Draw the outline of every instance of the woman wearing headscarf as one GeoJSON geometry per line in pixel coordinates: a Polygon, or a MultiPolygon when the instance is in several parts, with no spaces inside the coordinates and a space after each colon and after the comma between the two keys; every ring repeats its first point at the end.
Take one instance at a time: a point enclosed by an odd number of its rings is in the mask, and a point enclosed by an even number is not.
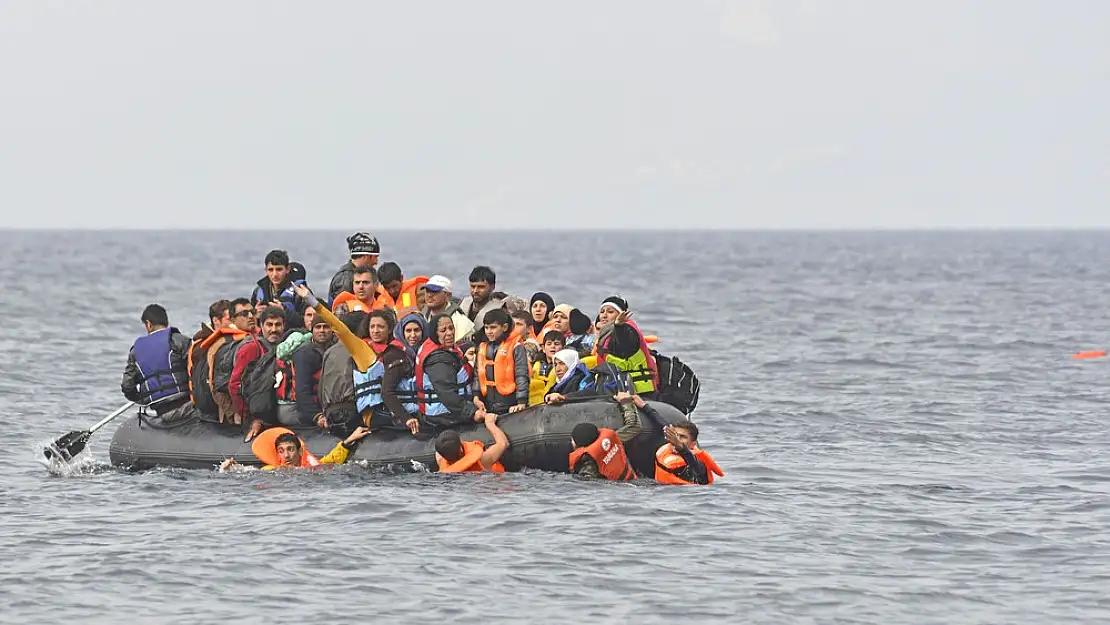
{"type": "MultiPolygon", "coordinates": [[[[531,338],[539,343],[550,322],[550,315],[555,307],[554,299],[545,292],[537,292],[532,295],[530,302],[530,311],[532,319],[530,334],[531,338]]],[[[526,336],[521,338],[530,338],[526,336]]]]}
{"type": "Polygon", "coordinates": [[[618,296],[610,296],[604,300],[599,308],[597,330],[596,350],[598,364],[611,364],[619,371],[627,374],[633,386],[632,393],[651,400],[658,385],[658,372],[654,357],[648,346],[645,338],[635,322],[631,321],[632,313],[626,300],[618,296]]]}
{"type": "Polygon", "coordinates": [[[404,316],[395,328],[394,335],[397,340],[404,345],[412,358],[415,359],[420,348],[429,336],[429,326],[420,312],[414,311],[404,316]]]}
{"type": "Polygon", "coordinates": [[[555,367],[554,371],[557,379],[556,385],[545,395],[545,402],[549,404],[560,403],[566,400],[568,395],[572,393],[578,393],[583,384],[591,379],[591,372],[585,365],[581,363],[578,354],[572,349],[564,349],[554,354],[555,367]]]}
{"type": "Polygon", "coordinates": [[[431,332],[420,348],[416,361],[415,372],[415,384],[421,421],[434,431],[442,430],[468,423],[482,421],[485,411],[477,409],[472,400],[471,382],[473,378],[473,369],[455,343],[455,329],[452,317],[443,313],[433,317],[430,324],[431,332]]]}

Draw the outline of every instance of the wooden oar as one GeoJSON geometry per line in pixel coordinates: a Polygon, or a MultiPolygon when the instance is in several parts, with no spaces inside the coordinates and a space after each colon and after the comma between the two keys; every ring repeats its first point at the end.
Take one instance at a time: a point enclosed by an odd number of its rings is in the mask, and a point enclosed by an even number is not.
{"type": "Polygon", "coordinates": [[[44,449],[44,455],[49,461],[57,453],[63,460],[67,462],[84,450],[91,435],[135,405],[135,402],[129,402],[86,430],[80,431],[72,431],[58,438],[51,446],[44,449]]]}

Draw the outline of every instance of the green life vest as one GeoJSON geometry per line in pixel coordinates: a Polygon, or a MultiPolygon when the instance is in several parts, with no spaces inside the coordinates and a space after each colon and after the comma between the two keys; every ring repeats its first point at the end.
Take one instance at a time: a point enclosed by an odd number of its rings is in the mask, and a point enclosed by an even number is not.
{"type": "Polygon", "coordinates": [[[653,377],[647,358],[642,349],[637,351],[627,359],[617,357],[611,354],[605,355],[605,362],[609,363],[628,374],[636,394],[652,393],[655,389],[653,377]]]}

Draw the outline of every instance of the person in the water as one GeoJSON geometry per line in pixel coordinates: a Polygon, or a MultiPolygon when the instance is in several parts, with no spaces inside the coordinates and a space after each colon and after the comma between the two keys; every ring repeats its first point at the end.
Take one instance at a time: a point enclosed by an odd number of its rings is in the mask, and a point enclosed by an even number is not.
{"type": "MultiPolygon", "coordinates": [[[[304,443],[295,433],[285,428],[271,428],[255,439],[251,449],[264,464],[263,470],[299,468],[308,468],[324,465],[346,463],[350,454],[357,446],[360,440],[370,433],[370,428],[359,426],[344,440],[340,442],[324,457],[318,459],[304,448],[304,443]]],[[[234,458],[228,458],[219,467],[220,472],[228,470],[237,464],[234,458]]]]}
{"type": "Polygon", "coordinates": [[[656,461],[655,478],[659,483],[684,485],[693,484],[712,484],[715,476],[724,476],[723,472],[709,453],[699,448],[697,439],[699,434],[697,426],[690,421],[664,426],[663,432],[666,443],[656,451],[656,461]]]}
{"type": "Polygon", "coordinates": [[[456,431],[450,430],[443,432],[435,439],[436,459],[439,472],[445,473],[489,471],[494,472],[504,472],[504,468],[499,461],[510,444],[506,435],[496,424],[497,415],[486,412],[483,416],[483,422],[494,439],[494,443],[487,448],[480,441],[462,441],[456,431]]]}
{"type": "Polygon", "coordinates": [[[643,431],[637,408],[646,408],[646,404],[640,397],[626,392],[618,392],[614,398],[619,403],[623,419],[623,425],[616,431],[606,428],[598,428],[595,424],[587,422],[578,424],[573,428],[571,438],[572,451],[569,457],[569,469],[574,474],[583,477],[621,481],[633,480],[636,476],[623,446],[643,431]]]}

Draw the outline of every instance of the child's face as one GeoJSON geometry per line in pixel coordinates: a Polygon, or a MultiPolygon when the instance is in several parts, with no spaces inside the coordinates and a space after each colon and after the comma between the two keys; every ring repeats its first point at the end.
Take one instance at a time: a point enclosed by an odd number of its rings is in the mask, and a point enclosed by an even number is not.
{"type": "Polygon", "coordinates": [[[485,324],[484,327],[485,334],[488,340],[492,342],[498,340],[508,331],[508,324],[490,323],[492,324],[485,324]]]}

